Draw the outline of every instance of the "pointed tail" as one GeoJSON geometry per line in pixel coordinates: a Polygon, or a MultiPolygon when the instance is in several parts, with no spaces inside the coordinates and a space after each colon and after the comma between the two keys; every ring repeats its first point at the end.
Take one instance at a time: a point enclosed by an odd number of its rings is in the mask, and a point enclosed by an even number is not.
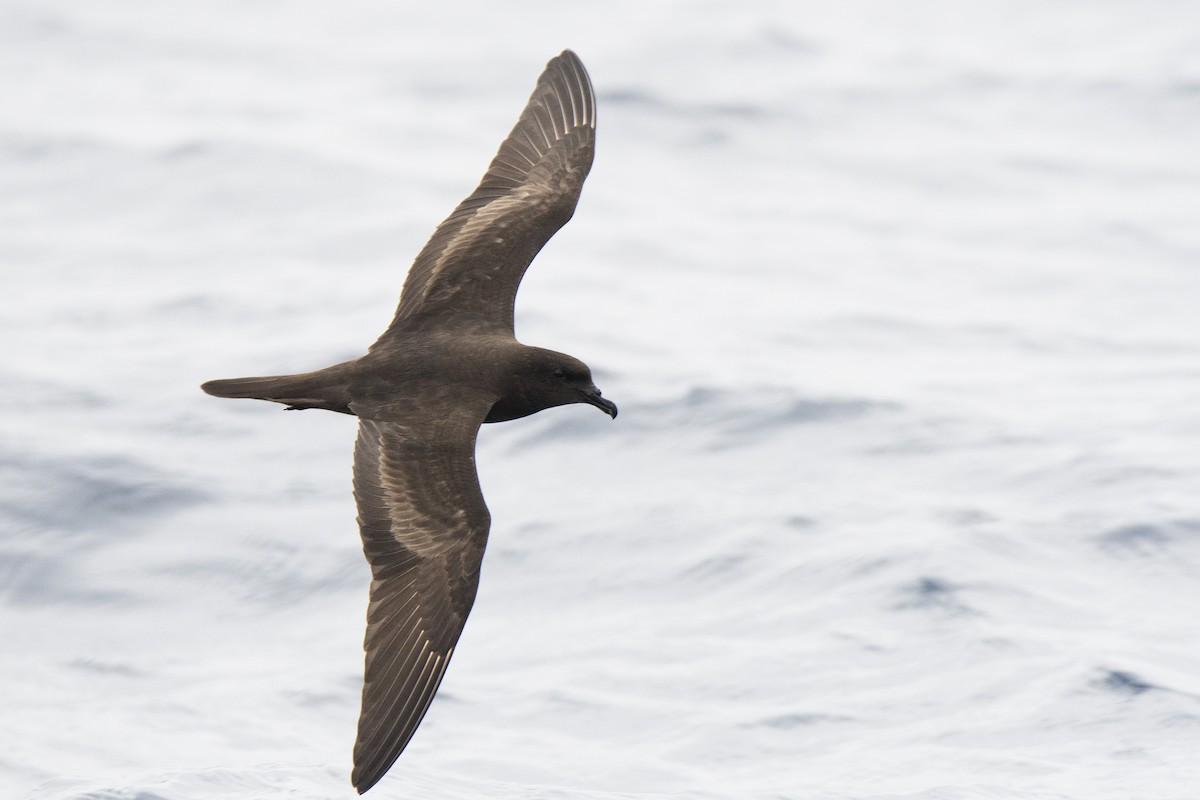
{"type": "Polygon", "coordinates": [[[254,377],[212,380],[200,385],[203,391],[216,397],[258,399],[285,404],[290,410],[297,409],[320,408],[353,415],[349,407],[349,391],[343,364],[320,371],[293,375],[254,377]]]}

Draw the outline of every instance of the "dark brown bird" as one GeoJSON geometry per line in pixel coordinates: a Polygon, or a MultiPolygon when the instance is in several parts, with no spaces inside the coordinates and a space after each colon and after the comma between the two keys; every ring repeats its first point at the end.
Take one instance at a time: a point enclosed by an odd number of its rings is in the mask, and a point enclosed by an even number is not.
{"type": "Polygon", "coordinates": [[[589,403],[615,418],[617,406],[601,396],[585,363],[564,354],[519,343],[514,336],[514,302],[520,281],[535,255],[572,216],[594,155],[595,96],[582,62],[569,50],[549,62],[516,126],[502,144],[479,185],[437,229],[410,269],[393,322],[363,357],[311,373],[209,381],[201,389],[219,397],[263,399],[284,404],[290,409],[324,409],[359,416],[353,480],[360,530],[372,578],[367,616],[365,681],[351,781],[360,794],[373,786],[393,764],[413,735],[440,684],[476,594],[491,519],[477,479],[474,450],[480,424],[517,419],[560,404],[589,403]]]}

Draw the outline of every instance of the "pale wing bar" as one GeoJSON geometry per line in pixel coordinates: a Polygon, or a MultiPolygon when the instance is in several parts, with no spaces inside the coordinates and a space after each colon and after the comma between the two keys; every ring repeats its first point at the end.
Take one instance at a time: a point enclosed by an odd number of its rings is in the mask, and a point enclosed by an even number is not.
{"type": "Polygon", "coordinates": [[[479,185],[438,228],[410,268],[395,317],[374,348],[400,337],[398,333],[406,328],[435,325],[453,316],[456,326],[474,325],[512,332],[512,306],[520,280],[533,257],[573,213],[594,153],[595,96],[582,62],[569,50],[549,62],[516,126],[502,144],[479,185]],[[450,306],[454,314],[441,314],[450,306]]]}

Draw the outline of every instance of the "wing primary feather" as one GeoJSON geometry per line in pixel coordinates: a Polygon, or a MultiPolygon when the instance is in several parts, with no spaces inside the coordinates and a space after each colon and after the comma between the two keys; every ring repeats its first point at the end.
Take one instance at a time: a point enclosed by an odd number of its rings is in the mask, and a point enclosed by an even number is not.
{"type": "Polygon", "coordinates": [[[406,710],[406,704],[402,703],[402,699],[411,693],[413,683],[421,678],[419,674],[395,669],[398,664],[410,669],[410,665],[418,663],[412,656],[415,651],[416,641],[410,640],[404,650],[391,659],[384,666],[390,670],[390,677],[377,692],[384,701],[373,710],[370,719],[375,723],[368,733],[368,741],[376,743],[376,750],[386,750],[390,732],[397,726],[405,724],[409,721],[406,714],[398,713],[406,710]]]}
{"type": "Polygon", "coordinates": [[[559,131],[560,135],[563,135],[570,131],[572,123],[567,117],[565,105],[562,98],[557,81],[551,80],[550,87],[553,91],[555,103],[562,125],[559,131]]]}
{"type": "Polygon", "coordinates": [[[594,127],[595,119],[595,110],[593,93],[590,85],[590,81],[585,72],[581,69],[581,65],[575,60],[567,60],[573,73],[580,91],[577,96],[580,103],[581,114],[580,123],[594,127]]]}
{"type": "Polygon", "coordinates": [[[532,149],[534,153],[540,157],[543,151],[540,145],[534,141],[529,129],[529,126],[524,126],[521,131],[521,134],[532,149]]]}
{"type": "Polygon", "coordinates": [[[364,772],[381,776],[395,761],[412,736],[428,708],[444,670],[437,669],[440,660],[435,653],[427,653],[421,669],[402,688],[407,689],[401,709],[404,713],[390,715],[391,723],[374,737],[383,745],[395,742],[394,746],[378,746],[363,764],[364,772]]]}
{"type": "Polygon", "coordinates": [[[571,76],[567,76],[566,71],[570,66],[564,66],[564,81],[567,85],[567,90],[566,94],[571,106],[571,110],[572,128],[577,127],[581,124],[582,120],[581,109],[579,103],[579,93],[575,91],[576,86],[571,85],[570,80],[571,76]]]}
{"type": "Polygon", "coordinates": [[[539,132],[543,138],[545,149],[548,150],[552,147],[552,140],[550,136],[547,132],[541,118],[541,108],[535,107],[530,115],[530,117],[537,126],[539,132]]]}
{"type": "MultiPolygon", "coordinates": [[[[428,640],[418,633],[416,640],[421,642],[422,646],[415,656],[414,663],[423,664],[419,671],[406,674],[403,681],[395,681],[391,684],[387,695],[391,700],[389,705],[380,709],[380,718],[388,721],[387,726],[381,729],[383,742],[389,740],[398,729],[402,729],[411,722],[410,713],[396,714],[397,709],[408,712],[412,709],[411,699],[426,679],[431,658],[428,640]]],[[[414,652],[411,646],[409,652],[414,652]]]]}
{"type": "MultiPolygon", "coordinates": [[[[369,751],[364,754],[362,765],[369,770],[394,751],[397,757],[406,742],[395,742],[395,731],[411,724],[413,731],[417,727],[412,718],[412,708],[407,702],[424,679],[425,667],[417,671],[415,666],[421,662],[415,661],[410,672],[399,672],[392,669],[393,677],[383,695],[388,704],[375,708],[369,720],[378,723],[365,732],[360,729],[360,744],[369,751]]],[[[412,653],[416,642],[423,639],[418,628],[410,639],[405,654],[412,653]]],[[[405,663],[411,661],[406,658],[405,663]]]]}

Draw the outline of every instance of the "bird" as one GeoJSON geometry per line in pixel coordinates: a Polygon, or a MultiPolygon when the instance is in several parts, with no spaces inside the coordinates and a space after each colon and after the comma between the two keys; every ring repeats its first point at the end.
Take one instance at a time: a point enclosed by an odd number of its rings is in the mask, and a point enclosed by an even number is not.
{"type": "Polygon", "coordinates": [[[351,782],[360,795],[374,786],[392,766],[411,739],[439,687],[476,596],[491,519],[478,480],[474,451],[481,424],[514,420],[554,407],[584,402],[616,419],[617,406],[597,389],[588,365],[572,356],[518,342],[514,327],[514,302],[521,279],[537,253],[573,215],[594,155],[596,99],[588,73],[576,53],[566,50],[549,61],[514,128],[504,140],[476,189],[438,226],[409,269],[395,314],[385,331],[360,358],[303,374],[212,380],[200,389],[217,397],[258,399],[283,404],[290,410],[323,409],[359,417],[353,460],[353,488],[360,532],[371,579],[365,639],[365,673],[351,782]]]}

